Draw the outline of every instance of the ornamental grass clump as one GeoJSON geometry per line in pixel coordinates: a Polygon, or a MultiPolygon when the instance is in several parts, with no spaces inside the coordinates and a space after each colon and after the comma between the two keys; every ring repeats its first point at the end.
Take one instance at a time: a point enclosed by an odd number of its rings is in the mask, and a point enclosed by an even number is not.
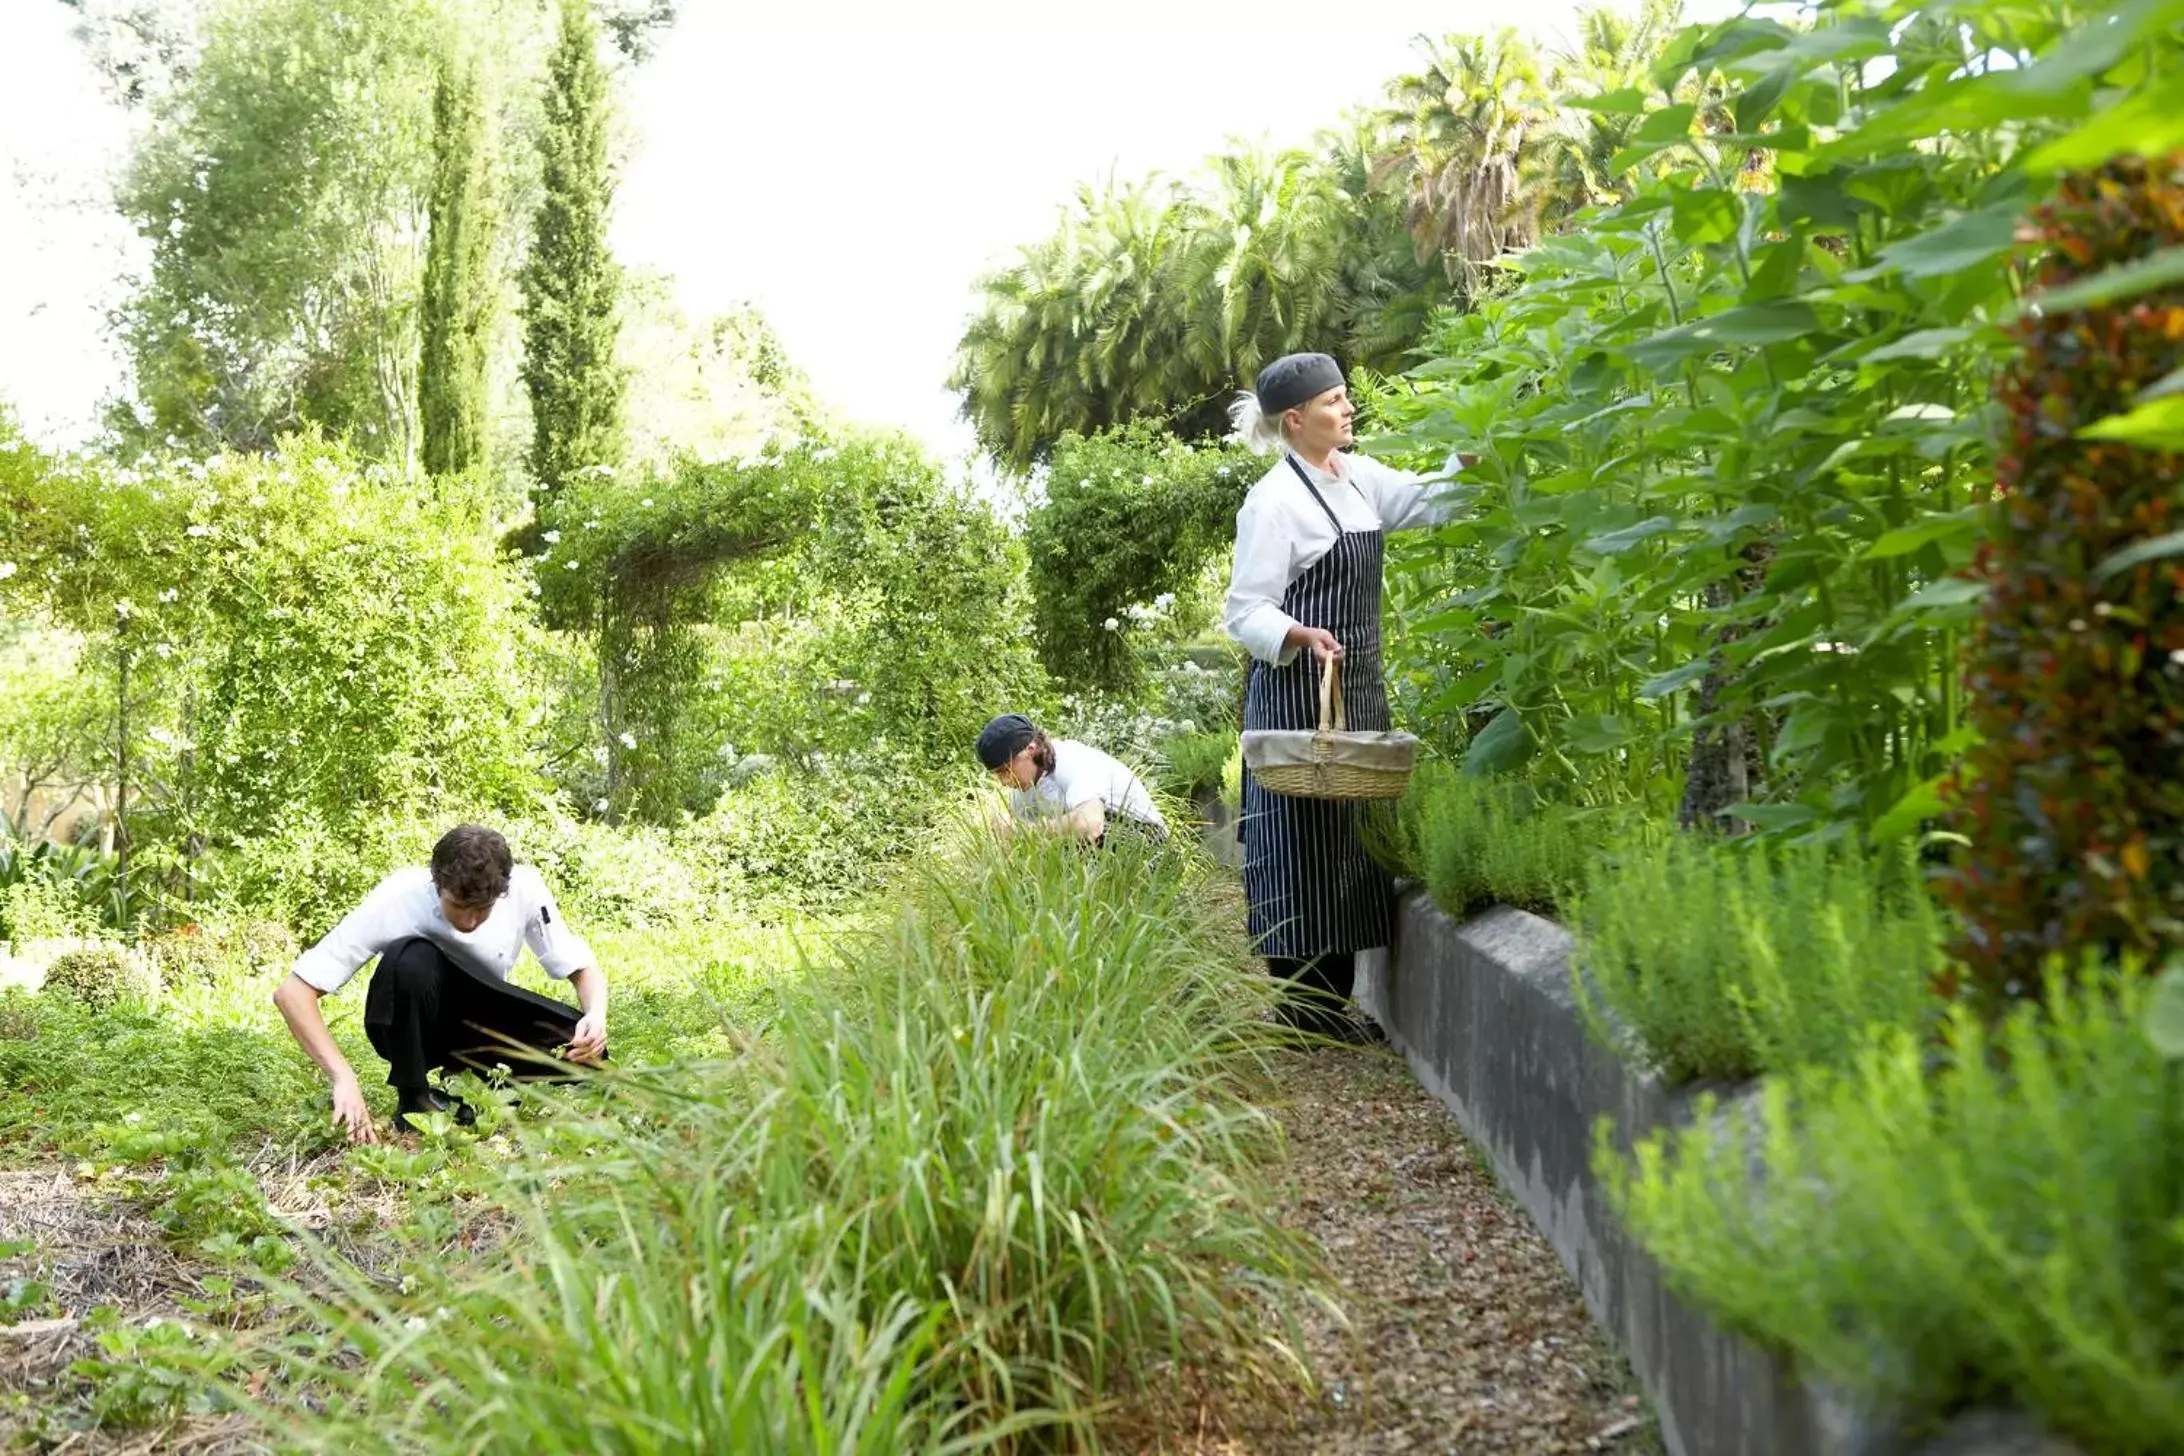
{"type": "MultiPolygon", "coordinates": [[[[1968,841],[1945,889],[1963,924],[1943,986],[1988,1011],[2039,992],[2045,957],[2095,945],[2152,957],[2184,929],[2184,685],[2184,455],[2109,419],[2175,386],[2184,360],[2184,285],[2169,285],[2098,303],[2030,308],[2014,329],[2023,349],[1996,389],[2007,423],[1990,530],[1976,565],[1988,589],[1968,654],[1966,703],[1981,741],[1965,758],[1954,789],[1958,825],[1968,841]]],[[[2129,158],[2066,180],[2030,223],[2049,251],[2042,281],[2048,291],[2184,246],[2184,153],[2157,164],[2129,158]]]]}
{"type": "Polygon", "coordinates": [[[1601,858],[1571,910],[1576,937],[1574,988],[1588,1023],[1612,1045],[1634,1040],[1636,1053],[1669,1081],[1742,1078],[1808,1063],[1840,1063],[1873,1027],[1915,1027],[1939,1010],[1929,985],[1940,964],[1941,922],[1907,859],[1808,844],[1778,848],[1675,834],[1655,843],[1634,843],[1601,858]]]}
{"type": "Polygon", "coordinates": [[[314,1450],[525,1452],[921,1452],[1084,1447],[1110,1404],[1185,1364],[1290,1380],[1299,1371],[1286,1313],[1313,1285],[1304,1242],[1280,1225],[1258,1171],[1277,1150],[1272,1125],[1234,1090],[1268,994],[1225,917],[1207,906],[1214,882],[1180,856],[1072,847],[1033,837],[962,851],[910,873],[893,917],[783,1000],[776,1022],[738,1061],[608,1078],[590,1116],[573,1105],[539,1125],[500,1198],[515,1221],[500,1254],[453,1266],[429,1261],[406,1297],[350,1276],[341,1299],[316,1306],[325,1331],[286,1363],[281,1435],[314,1450]]]}
{"type": "Polygon", "coordinates": [[[2184,1289],[2175,1276],[2184,1247],[2177,1192],[2184,1174],[2184,1085],[2141,1026],[2149,988],[2135,972],[2046,980],[2048,1007],[2022,1005],[1991,1031],[1966,1008],[1951,1012],[1940,1047],[1914,1031],[1885,1032],[1842,1068],[1811,1068],[1766,1082],[1754,1116],[1702,1114],[1692,1128],[1652,1136],[1626,1160],[1604,1145],[1596,1162],[1619,1214],[1680,1289],[1736,1330],[1792,1354],[1805,1371],[1918,1421],[1976,1402],[2014,1402],[2093,1456],[2184,1450],[2184,1367],[2178,1360],[2184,1289]]]}

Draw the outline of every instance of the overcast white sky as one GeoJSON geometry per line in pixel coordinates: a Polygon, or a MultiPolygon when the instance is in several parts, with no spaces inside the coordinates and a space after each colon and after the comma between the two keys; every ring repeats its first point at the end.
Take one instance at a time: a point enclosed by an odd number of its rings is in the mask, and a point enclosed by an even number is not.
{"type": "MultiPolygon", "coordinates": [[[[684,0],[682,21],[621,92],[634,141],[617,202],[613,244],[626,262],[671,273],[694,317],[750,300],[764,311],[820,391],[852,417],[909,428],[950,459],[970,446],[943,381],[980,271],[1046,232],[1081,180],[1190,169],[1232,135],[1296,145],[1410,65],[1416,35],[1516,24],[1550,40],[1567,30],[1573,0],[1246,0],[1118,0],[1067,6],[1018,0],[933,0],[920,8],[858,0],[809,0],[759,9],[743,0],[684,0]]],[[[104,100],[68,32],[71,12],[56,0],[0,0],[0,53],[9,56],[9,85],[0,88],[0,394],[38,435],[60,443],[81,438],[119,373],[102,323],[139,251],[105,201],[129,137],[126,119],[104,100]]],[[[1696,0],[1695,13],[1725,13],[1727,0],[1696,0]]]]}

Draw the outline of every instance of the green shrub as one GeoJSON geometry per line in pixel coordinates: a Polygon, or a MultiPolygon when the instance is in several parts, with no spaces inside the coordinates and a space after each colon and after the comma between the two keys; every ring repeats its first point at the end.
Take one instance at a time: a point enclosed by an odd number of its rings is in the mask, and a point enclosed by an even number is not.
{"type": "Polygon", "coordinates": [[[1939,917],[1903,858],[1877,859],[1813,844],[1777,848],[1677,834],[1654,843],[1636,843],[1599,859],[1571,913],[1577,939],[1574,980],[1581,1007],[1597,1031],[1610,1036],[1610,1017],[1636,1039],[1638,1051],[1668,1080],[1744,1077],[1812,1062],[1839,1063],[1873,1026],[1917,1027],[1938,1010],[1930,981],[1941,965],[1939,917]]]}
{"type": "Polygon", "coordinates": [[[869,893],[894,871],[896,864],[928,842],[937,808],[950,796],[949,778],[859,761],[838,763],[824,758],[814,772],[763,774],[723,793],[711,812],[684,830],[678,844],[717,896],[748,909],[839,909],[869,893]]]}
{"type": "Polygon", "coordinates": [[[774,1034],[745,1061],[614,1080],[605,1109],[566,1108],[504,1176],[520,1265],[431,1262],[407,1298],[357,1274],[321,1313],[330,1331],[291,1367],[309,1401],[279,1420],[285,1436],[312,1450],[372,1450],[910,1452],[1088,1445],[1105,1404],[1157,1378],[1164,1363],[1218,1359],[1293,1375],[1281,1317],[1308,1275],[1303,1241],[1280,1225],[1259,1178],[1272,1149],[1270,1123],[1236,1098],[1228,1071],[1266,1002],[1215,882],[1181,856],[1085,853],[1039,836],[1001,846],[975,835],[968,850],[910,873],[896,918],[783,1000],[774,1034]]]}
{"type": "Polygon", "coordinates": [[[0,888],[0,939],[15,942],[44,939],[81,938],[96,931],[98,918],[86,909],[75,894],[48,880],[27,878],[0,888]]]}
{"type": "Polygon", "coordinates": [[[109,1009],[125,1001],[149,998],[158,991],[158,977],[145,963],[118,946],[99,946],[62,954],[47,968],[41,990],[69,995],[96,1011],[109,1009]]]}
{"type": "Polygon", "coordinates": [[[1222,787],[1229,762],[1239,751],[1239,735],[1235,732],[1203,731],[1182,734],[1166,739],[1159,747],[1160,765],[1157,775],[1163,787],[1180,798],[1188,800],[1200,794],[1217,794],[1222,787]]]}
{"type": "Polygon", "coordinates": [[[1938,1070],[1933,1046],[1914,1032],[1889,1031],[1846,1066],[1767,1080],[1756,1118],[1704,1116],[1695,1128],[1651,1137],[1627,1161],[1604,1148],[1598,1165],[1621,1216],[1682,1289],[1736,1329],[1793,1354],[1807,1372],[1927,1416],[1976,1400],[2011,1399],[2096,1456],[2184,1450],[2183,1284],[2175,1277],[2184,1248],[2177,1193],[2184,1173],[2184,1083],[2156,1051],[2140,1024],[2148,989],[2133,976],[2099,975],[2076,985],[2050,982],[2051,1015],[2025,1005],[1992,1033],[1961,1011],[1947,1021],[1938,1070]]]}
{"type": "MultiPolygon", "coordinates": [[[[1369,841],[1394,871],[1423,881],[1435,904],[1459,918],[1496,903],[1552,914],[1582,880],[1601,827],[1588,827],[1588,816],[1537,799],[1520,783],[1464,776],[1449,764],[1423,763],[1394,814],[1379,814],[1369,841]]],[[[1590,825],[1605,823],[1599,815],[1590,816],[1590,825]]]]}

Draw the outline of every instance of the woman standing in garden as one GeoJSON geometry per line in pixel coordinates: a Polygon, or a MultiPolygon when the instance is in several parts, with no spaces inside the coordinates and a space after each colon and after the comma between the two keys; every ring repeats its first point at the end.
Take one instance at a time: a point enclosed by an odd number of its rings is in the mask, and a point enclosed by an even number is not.
{"type": "MultiPolygon", "coordinates": [[[[1309,730],[1318,726],[1323,665],[1339,658],[1347,723],[1353,730],[1388,730],[1391,722],[1381,667],[1382,564],[1385,532],[1435,524],[1449,512],[1430,498],[1427,480],[1342,451],[1353,442],[1354,409],[1337,362],[1325,354],[1291,354],[1261,370],[1254,391],[1240,394],[1230,415],[1240,437],[1261,454],[1279,450],[1283,457],[1249,492],[1238,514],[1232,582],[1226,600],[1226,630],[1252,657],[1244,710],[1245,730],[1309,730]]],[[[1291,1025],[1336,1037],[1355,1034],[1345,1006],[1354,988],[1356,951],[1388,944],[1393,908],[1391,883],[1360,841],[1361,804],[1271,794],[1245,771],[1241,828],[1250,931],[1272,974],[1293,984],[1284,1015],[1291,1025]]]]}

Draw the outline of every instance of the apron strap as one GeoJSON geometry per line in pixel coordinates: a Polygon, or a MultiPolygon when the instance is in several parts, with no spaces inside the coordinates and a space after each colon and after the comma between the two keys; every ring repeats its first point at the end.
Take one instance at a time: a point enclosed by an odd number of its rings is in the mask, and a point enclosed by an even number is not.
{"type": "Polygon", "coordinates": [[[1326,501],[1309,474],[1293,453],[1286,457],[1287,462],[1303,483],[1326,515],[1336,531],[1338,538],[1345,533],[1345,529],[1326,501]]]}

